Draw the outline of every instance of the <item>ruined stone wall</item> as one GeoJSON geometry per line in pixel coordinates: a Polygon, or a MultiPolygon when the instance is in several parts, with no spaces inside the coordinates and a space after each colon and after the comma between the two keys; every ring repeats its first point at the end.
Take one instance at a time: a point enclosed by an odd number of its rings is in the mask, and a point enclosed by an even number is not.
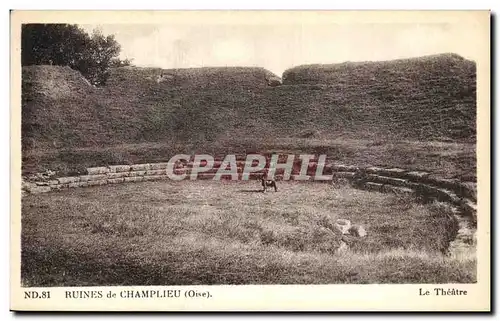
{"type": "MultiPolygon", "coordinates": [[[[355,172],[361,168],[353,165],[333,164],[327,164],[323,171],[323,175],[333,175],[333,182],[343,179],[356,182],[355,187],[382,192],[412,194],[434,198],[440,201],[449,202],[464,209],[471,215],[475,215],[475,210],[477,198],[476,193],[476,184],[441,178],[429,172],[418,171],[409,171],[398,168],[388,168],[372,167],[362,168],[364,174],[362,178],[355,178],[355,172]]],[[[132,182],[163,180],[170,179],[167,173],[167,163],[152,163],[150,164],[120,165],[87,168],[87,173],[83,175],[67,177],[54,177],[39,175],[28,178],[23,178],[22,191],[30,193],[40,193],[63,190],[69,188],[95,186],[132,182]]],[[[178,175],[185,174],[187,180],[191,171],[192,163],[179,163],[174,166],[174,174],[178,175]]],[[[212,170],[197,174],[197,179],[214,179],[221,162],[216,161],[212,170]]],[[[237,160],[238,178],[241,179],[245,162],[237,160]]],[[[268,169],[257,172],[250,173],[249,178],[254,179],[260,178],[268,169]]],[[[313,175],[318,163],[310,163],[307,175],[313,175]]],[[[279,181],[282,177],[282,172],[278,168],[276,177],[279,181]]],[[[298,174],[291,174],[291,180],[298,179],[298,174]]],[[[231,175],[223,175],[220,179],[231,179],[231,175]]]]}

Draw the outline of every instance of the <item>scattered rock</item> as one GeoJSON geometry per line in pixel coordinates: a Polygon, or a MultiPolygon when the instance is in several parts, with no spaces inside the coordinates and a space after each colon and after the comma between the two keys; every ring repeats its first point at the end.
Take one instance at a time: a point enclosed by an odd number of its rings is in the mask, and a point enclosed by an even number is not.
{"type": "Polygon", "coordinates": [[[348,247],[348,246],[345,242],[341,241],[340,244],[341,245],[337,248],[337,252],[343,252],[347,251],[348,247]]]}
{"type": "Polygon", "coordinates": [[[367,233],[364,227],[360,225],[354,225],[349,228],[348,233],[354,236],[359,237],[364,237],[368,234],[367,233]]]}
{"type": "Polygon", "coordinates": [[[267,81],[269,86],[275,87],[278,86],[282,85],[282,80],[278,77],[270,77],[267,81]]]}
{"type": "Polygon", "coordinates": [[[343,234],[347,234],[349,230],[351,227],[351,223],[349,220],[345,219],[338,219],[335,224],[335,227],[343,234]]]}

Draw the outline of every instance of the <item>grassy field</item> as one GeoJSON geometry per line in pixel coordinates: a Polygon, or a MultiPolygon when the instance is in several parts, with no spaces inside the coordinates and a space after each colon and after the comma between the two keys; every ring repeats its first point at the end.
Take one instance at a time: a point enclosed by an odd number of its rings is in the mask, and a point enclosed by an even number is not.
{"type": "Polygon", "coordinates": [[[280,182],[278,192],[260,193],[258,182],[212,181],[164,181],[124,184],[70,190],[42,195],[27,195],[22,202],[22,281],[25,286],[149,285],[224,284],[396,283],[455,283],[476,281],[476,253],[458,256],[443,254],[457,230],[456,222],[450,214],[450,208],[440,203],[420,204],[406,197],[365,191],[322,183],[280,182]],[[342,237],[350,248],[346,251],[337,252],[342,236],[331,227],[336,218],[343,218],[364,226],[369,234],[364,238],[342,237]]]}

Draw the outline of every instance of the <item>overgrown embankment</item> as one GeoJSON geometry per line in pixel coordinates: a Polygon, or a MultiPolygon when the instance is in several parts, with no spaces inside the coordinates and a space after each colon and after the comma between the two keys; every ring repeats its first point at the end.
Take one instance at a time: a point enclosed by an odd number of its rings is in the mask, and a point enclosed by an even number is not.
{"type": "Polygon", "coordinates": [[[265,152],[276,150],[299,150],[289,142],[297,142],[301,152],[317,152],[319,148],[343,162],[370,165],[403,166],[412,169],[452,170],[455,175],[469,175],[475,172],[476,83],[475,63],[454,55],[439,55],[397,61],[300,66],[285,71],[282,86],[268,86],[268,79],[276,76],[263,68],[201,68],[166,70],[150,68],[122,67],[113,70],[106,86],[97,89],[88,85],[79,73],[68,68],[52,66],[29,66],[23,68],[22,126],[23,130],[23,170],[28,171],[42,171],[48,168],[58,170],[75,170],[82,161],[86,167],[131,162],[163,161],[178,152],[234,153],[265,152]]]}

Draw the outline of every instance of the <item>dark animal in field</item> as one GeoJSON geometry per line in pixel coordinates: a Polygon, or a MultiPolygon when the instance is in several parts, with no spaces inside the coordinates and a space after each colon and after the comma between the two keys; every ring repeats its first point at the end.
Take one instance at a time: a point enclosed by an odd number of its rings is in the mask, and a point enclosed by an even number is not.
{"type": "Polygon", "coordinates": [[[276,181],[273,179],[266,179],[262,177],[261,180],[261,181],[263,188],[263,192],[266,192],[267,187],[274,187],[275,192],[277,192],[277,188],[276,181]]]}

